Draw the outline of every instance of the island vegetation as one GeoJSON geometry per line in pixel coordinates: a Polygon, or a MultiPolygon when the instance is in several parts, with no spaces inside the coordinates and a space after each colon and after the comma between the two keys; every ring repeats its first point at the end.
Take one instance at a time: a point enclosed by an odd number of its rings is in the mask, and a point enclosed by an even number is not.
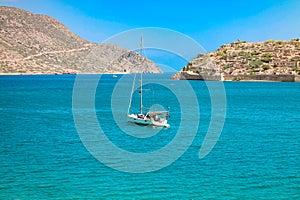
{"type": "Polygon", "coordinates": [[[173,76],[174,79],[195,79],[218,80],[238,81],[245,80],[287,81],[299,81],[300,69],[300,42],[298,38],[294,38],[288,41],[278,40],[280,41],[270,40],[262,42],[249,42],[238,40],[238,41],[223,45],[215,51],[204,54],[200,54],[186,65],[180,72],[173,76]]]}

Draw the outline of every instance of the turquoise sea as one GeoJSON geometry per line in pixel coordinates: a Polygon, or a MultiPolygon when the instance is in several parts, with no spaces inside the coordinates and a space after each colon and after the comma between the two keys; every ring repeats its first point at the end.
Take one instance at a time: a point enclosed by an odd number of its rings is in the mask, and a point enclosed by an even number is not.
{"type": "MultiPolygon", "coordinates": [[[[162,149],[174,140],[179,129],[189,120],[194,120],[192,114],[199,113],[200,119],[197,125],[195,138],[184,153],[173,162],[160,169],[145,173],[130,173],[107,167],[112,163],[103,163],[91,155],[85,146],[73,118],[74,108],[73,89],[76,75],[31,75],[26,76],[0,76],[0,199],[300,199],[300,83],[224,82],[226,96],[226,113],[224,127],[216,144],[210,153],[199,160],[199,152],[210,124],[212,103],[206,82],[196,81],[176,81],[150,74],[144,78],[163,80],[164,84],[148,83],[144,85],[144,106],[150,106],[154,104],[166,108],[170,106],[170,129],[159,129],[138,126],[127,122],[124,111],[127,112],[127,96],[130,92],[132,82],[126,80],[120,83],[122,76],[113,79],[110,74],[102,76],[96,89],[96,96],[80,96],[83,102],[94,98],[95,114],[98,124],[92,123],[85,106],[77,110],[86,123],[83,127],[85,131],[100,135],[99,126],[109,140],[120,148],[130,152],[147,154],[162,149]],[[199,110],[189,100],[191,94],[196,96],[199,110]],[[185,119],[181,118],[184,107],[195,111],[185,113],[185,119]],[[184,89],[183,84],[190,84],[192,92],[184,89]],[[172,86],[177,88],[176,94],[165,86],[172,86]],[[116,85],[121,88],[125,92],[119,94],[116,89],[116,85]],[[185,104],[178,100],[178,96],[185,97],[185,104]],[[138,137],[144,134],[149,134],[143,138],[138,137]],[[126,129],[130,134],[126,134],[126,129]]],[[[116,152],[109,149],[104,149],[98,156],[109,155],[114,158],[116,152]]],[[[112,159],[114,166],[124,167],[125,160],[112,159]]],[[[133,107],[138,107],[138,91],[133,94],[133,107]]],[[[88,83],[98,75],[84,76],[84,82],[88,83]]],[[[81,87],[85,91],[89,91],[88,84],[81,87]]],[[[194,129],[186,126],[182,131],[194,129]]],[[[93,146],[101,146],[101,143],[94,143],[93,146]]]]}

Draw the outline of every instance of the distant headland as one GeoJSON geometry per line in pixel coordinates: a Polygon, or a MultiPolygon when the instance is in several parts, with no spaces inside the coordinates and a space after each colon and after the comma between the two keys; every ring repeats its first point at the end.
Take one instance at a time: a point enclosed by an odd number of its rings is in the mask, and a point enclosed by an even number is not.
{"type": "Polygon", "coordinates": [[[141,56],[135,52],[126,49],[113,44],[97,44],[91,43],[79,37],[58,21],[48,16],[32,13],[21,9],[10,7],[0,6],[0,74],[53,74],[108,73],[135,73],[141,71],[145,73],[161,73],[160,68],[153,62],[141,56]]]}
{"type": "Polygon", "coordinates": [[[238,81],[275,81],[300,82],[300,42],[298,38],[295,38],[288,41],[278,41],[270,40],[262,42],[253,42],[239,41],[223,45],[218,49],[216,51],[204,54],[200,54],[186,65],[183,69],[171,78],[176,79],[211,80],[238,81]]]}

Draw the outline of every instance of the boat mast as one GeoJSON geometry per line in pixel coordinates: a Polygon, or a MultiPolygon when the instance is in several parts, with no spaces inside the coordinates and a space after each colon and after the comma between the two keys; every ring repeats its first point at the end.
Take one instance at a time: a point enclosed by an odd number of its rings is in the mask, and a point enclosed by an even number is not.
{"type": "Polygon", "coordinates": [[[132,86],[130,97],[130,101],[129,102],[127,114],[129,114],[130,108],[131,108],[132,98],[134,90],[135,82],[136,78],[136,74],[135,73],[133,81],[132,86]]]}
{"type": "MultiPolygon", "coordinates": [[[[141,67],[140,82],[140,113],[141,115],[143,111],[142,110],[143,107],[142,102],[142,65],[141,67]]],[[[140,54],[142,57],[142,37],[141,35],[140,44],[140,54]]]]}

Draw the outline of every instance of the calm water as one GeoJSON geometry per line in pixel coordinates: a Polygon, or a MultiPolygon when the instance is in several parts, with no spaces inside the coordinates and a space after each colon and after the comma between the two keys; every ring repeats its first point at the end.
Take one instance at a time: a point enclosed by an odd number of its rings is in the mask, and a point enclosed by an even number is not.
{"type": "MultiPolygon", "coordinates": [[[[77,132],[72,113],[72,98],[75,76],[70,75],[66,76],[0,76],[0,199],[157,199],[277,199],[300,199],[300,83],[267,83],[225,82],[227,100],[226,119],[222,133],[215,147],[205,158],[199,159],[199,150],[209,126],[211,114],[211,102],[205,82],[189,81],[198,99],[200,119],[197,135],[188,149],[178,160],[166,167],[154,172],[136,174],[123,172],[107,167],[92,156],[84,146],[77,132]]],[[[140,127],[126,122],[125,114],[128,101],[123,103],[130,91],[114,95],[114,86],[119,82],[119,78],[113,79],[109,76],[102,76],[95,98],[95,112],[101,128],[112,142],[121,148],[136,153],[145,153],[159,150],[173,140],[180,126],[182,106],[193,107],[193,105],[181,105],[175,94],[163,85],[146,83],[144,92],[145,98],[144,105],[148,106],[157,103],[165,107],[171,106],[170,129],[154,129],[147,127],[140,127]],[[121,128],[137,133],[152,132],[157,134],[148,138],[137,138],[124,133],[121,128]]],[[[165,80],[164,84],[181,88],[184,81],[165,80]]],[[[87,129],[98,131],[87,119],[87,129]]],[[[178,95],[183,95],[189,101],[189,94],[184,89],[178,95]]],[[[125,82],[120,87],[131,88],[131,82],[125,82]]],[[[136,99],[140,95],[136,92],[132,95],[136,99]]],[[[139,101],[133,100],[133,106],[137,106],[139,101]]],[[[88,83],[93,76],[85,78],[88,83]]],[[[194,117],[186,115],[190,120],[194,117]]]]}

